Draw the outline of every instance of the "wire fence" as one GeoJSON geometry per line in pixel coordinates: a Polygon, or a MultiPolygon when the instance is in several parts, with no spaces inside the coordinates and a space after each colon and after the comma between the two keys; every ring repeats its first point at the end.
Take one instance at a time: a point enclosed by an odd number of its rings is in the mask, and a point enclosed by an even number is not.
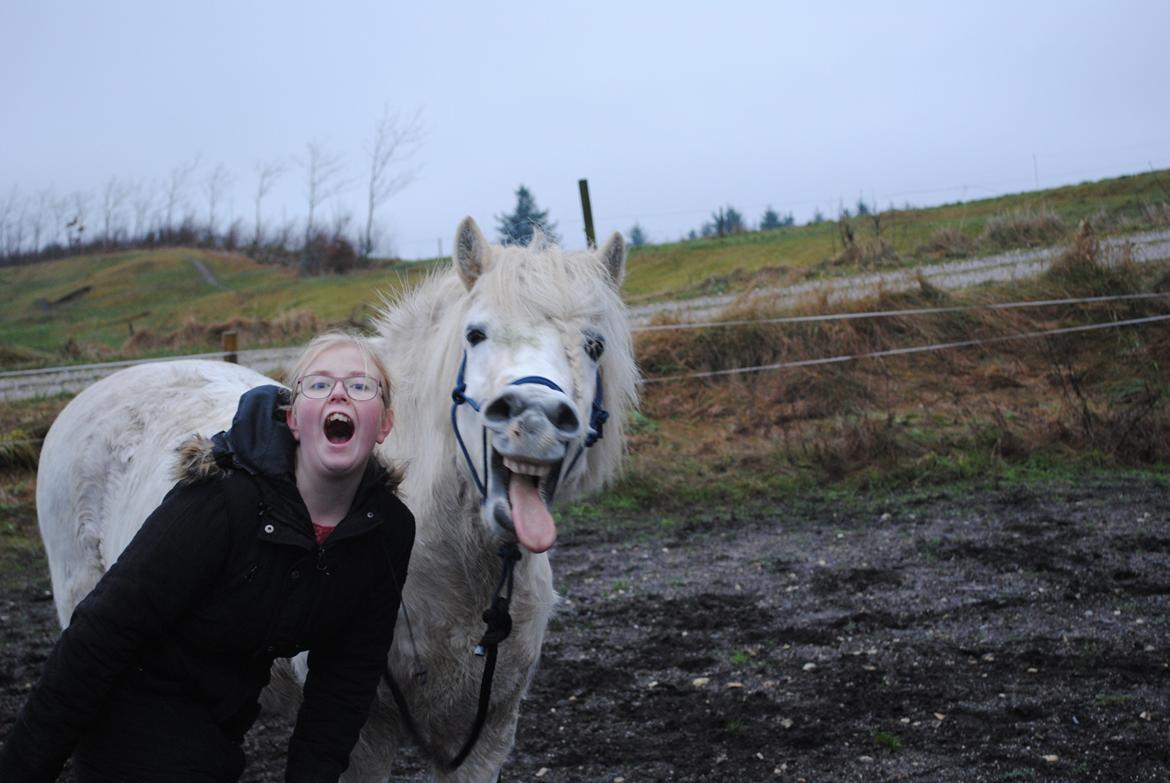
{"type": "Polygon", "coordinates": [[[643,379],[644,384],[664,383],[670,381],[705,378],[840,363],[851,361],[947,350],[1038,338],[1056,335],[1084,332],[1170,320],[1170,313],[1155,316],[1021,333],[994,337],[906,347],[778,363],[748,367],[680,374],[643,379]]]}
{"type": "MultiPolygon", "coordinates": [[[[1152,316],[1018,333],[993,337],[903,347],[719,370],[675,374],[641,379],[645,385],[827,365],[863,360],[950,350],[1156,323],[1170,320],[1170,313],[1152,316]]],[[[1162,293],[1147,293],[1025,301],[977,305],[822,314],[769,318],[653,325],[633,328],[632,332],[650,332],[720,328],[765,324],[785,324],[921,316],[973,311],[991,311],[1158,299],[1168,297],[1162,293]]],[[[223,359],[227,354],[222,351],[202,354],[144,360],[130,360],[100,364],[78,365],[0,373],[0,379],[79,370],[114,370],[150,361],[170,361],[186,359],[223,359]]],[[[41,446],[44,438],[0,441],[0,449],[41,446]]]]}

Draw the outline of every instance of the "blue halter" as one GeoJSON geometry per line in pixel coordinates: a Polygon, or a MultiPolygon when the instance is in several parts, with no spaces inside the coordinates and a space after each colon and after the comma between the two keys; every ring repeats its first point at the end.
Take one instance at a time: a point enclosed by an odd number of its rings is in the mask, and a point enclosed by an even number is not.
{"type": "MultiPolygon", "coordinates": [[[[457,410],[459,405],[466,403],[477,413],[481,411],[480,403],[466,394],[465,372],[467,355],[464,351],[454,387],[452,391],[451,422],[453,430],[472,477],[481,495],[481,502],[486,499],[487,454],[486,437],[486,428],[481,428],[482,440],[483,470],[481,479],[462,437],[457,422],[457,410]]],[[[561,475],[566,477],[572,471],[585,448],[593,446],[602,436],[603,426],[610,414],[604,409],[604,397],[599,368],[596,373],[595,394],[591,408],[589,431],[583,444],[561,475]]],[[[564,390],[553,381],[542,376],[525,376],[511,381],[510,386],[533,384],[541,385],[564,394],[564,390]]]]}

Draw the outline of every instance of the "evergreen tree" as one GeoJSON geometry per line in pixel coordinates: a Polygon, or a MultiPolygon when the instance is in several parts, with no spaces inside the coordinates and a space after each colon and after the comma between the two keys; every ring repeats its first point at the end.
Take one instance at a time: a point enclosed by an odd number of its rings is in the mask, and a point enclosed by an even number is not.
{"type": "Polygon", "coordinates": [[[762,231],[774,230],[780,227],[780,222],[779,215],[768,205],[760,221],[759,228],[762,231]]]}
{"type": "Polygon", "coordinates": [[[556,224],[548,220],[548,210],[539,210],[531,192],[521,184],[515,193],[517,200],[515,210],[511,213],[497,216],[497,231],[502,245],[526,245],[531,241],[535,229],[539,228],[548,240],[555,243],[561,241],[556,232],[556,224]]]}
{"type": "Polygon", "coordinates": [[[648,238],[639,223],[635,223],[629,231],[629,242],[632,247],[640,247],[646,245],[648,242],[648,238]]]}
{"type": "Polygon", "coordinates": [[[773,230],[794,225],[794,216],[790,213],[784,216],[779,215],[769,204],[761,220],[759,227],[761,231],[773,230]]]}
{"type": "Polygon", "coordinates": [[[747,231],[747,227],[740,212],[730,205],[725,208],[721,208],[712,214],[712,221],[701,226],[701,233],[703,237],[722,237],[747,231]]]}

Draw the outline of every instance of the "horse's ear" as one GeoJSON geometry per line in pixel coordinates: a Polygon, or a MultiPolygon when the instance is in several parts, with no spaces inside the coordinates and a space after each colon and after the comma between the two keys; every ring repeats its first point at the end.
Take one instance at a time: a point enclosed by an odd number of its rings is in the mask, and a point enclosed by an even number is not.
{"type": "Polygon", "coordinates": [[[616,287],[620,289],[624,277],[626,256],[626,247],[624,239],[620,233],[614,232],[602,247],[600,251],[600,257],[611,276],[616,287]]]}
{"type": "Polygon", "coordinates": [[[460,222],[456,233],[453,258],[456,269],[465,286],[470,290],[484,269],[490,252],[489,244],[476,223],[471,217],[467,216],[460,222]]]}

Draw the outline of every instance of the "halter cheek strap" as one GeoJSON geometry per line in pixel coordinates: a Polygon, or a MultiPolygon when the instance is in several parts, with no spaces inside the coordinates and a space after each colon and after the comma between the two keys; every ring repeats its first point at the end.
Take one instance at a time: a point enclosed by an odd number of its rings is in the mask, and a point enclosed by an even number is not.
{"type": "MultiPolygon", "coordinates": [[[[464,351],[454,387],[451,395],[453,400],[450,413],[451,425],[472,477],[481,494],[481,501],[486,498],[486,488],[478,473],[460,432],[457,420],[457,410],[459,405],[466,403],[477,413],[481,410],[480,405],[476,400],[466,395],[465,371],[467,358],[466,351],[464,351]]],[[[487,476],[487,461],[486,428],[482,428],[483,476],[487,476]]]]}
{"type": "MultiPolygon", "coordinates": [[[[458,425],[457,410],[460,405],[466,403],[477,413],[481,411],[480,403],[466,394],[465,372],[468,354],[464,351],[452,395],[452,404],[450,414],[452,428],[473,480],[481,495],[481,503],[486,500],[487,452],[487,428],[481,428],[482,448],[482,479],[466,446],[458,425]]],[[[609,419],[609,413],[604,408],[604,398],[601,374],[598,368],[595,378],[595,394],[591,407],[589,430],[584,442],[561,474],[562,479],[572,471],[585,449],[592,446],[601,439],[604,423],[609,419]]],[[[525,376],[511,381],[510,386],[532,384],[541,385],[563,394],[564,390],[553,381],[542,376],[525,376]]]]}

